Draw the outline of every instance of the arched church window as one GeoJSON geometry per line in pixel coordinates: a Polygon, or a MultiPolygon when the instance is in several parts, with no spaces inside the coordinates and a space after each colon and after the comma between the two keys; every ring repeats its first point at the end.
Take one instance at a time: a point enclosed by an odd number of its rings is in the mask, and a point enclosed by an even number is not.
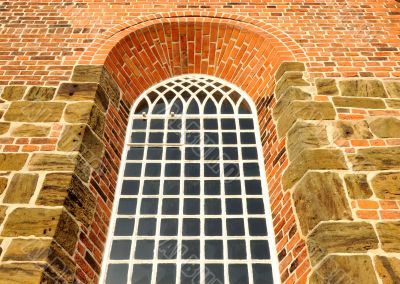
{"type": "Polygon", "coordinates": [[[278,283],[279,279],[265,177],[261,144],[254,105],[246,94],[235,86],[214,77],[202,75],[184,75],[170,79],[152,87],[139,97],[132,111],[111,221],[102,273],[102,283],[167,284],[171,283],[242,284],[255,284],[278,283]]]}

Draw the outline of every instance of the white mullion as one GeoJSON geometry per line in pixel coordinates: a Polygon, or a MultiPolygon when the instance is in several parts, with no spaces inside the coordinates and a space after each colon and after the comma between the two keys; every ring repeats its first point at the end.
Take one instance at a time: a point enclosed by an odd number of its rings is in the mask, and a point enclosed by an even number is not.
{"type": "MultiPolygon", "coordinates": [[[[200,175],[199,179],[200,187],[199,199],[200,207],[200,261],[200,267],[199,271],[200,275],[200,283],[204,283],[204,279],[205,263],[204,264],[205,256],[205,216],[204,203],[205,205],[204,196],[204,184],[205,184],[204,180],[205,153],[204,124],[203,119],[199,119],[200,124],[199,128],[200,142],[199,140],[200,145],[199,149],[200,153],[199,161],[200,165],[200,175]]],[[[199,115],[203,112],[202,104],[199,107],[199,115]]]]}

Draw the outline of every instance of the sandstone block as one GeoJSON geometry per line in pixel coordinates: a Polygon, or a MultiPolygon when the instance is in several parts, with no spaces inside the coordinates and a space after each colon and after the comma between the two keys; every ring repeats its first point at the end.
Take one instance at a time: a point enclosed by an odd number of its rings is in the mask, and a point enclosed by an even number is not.
{"type": "Polygon", "coordinates": [[[2,194],[6,188],[8,183],[8,179],[5,177],[0,177],[0,194],[2,194]]]}
{"type": "Polygon", "coordinates": [[[282,179],[282,183],[284,190],[288,190],[309,170],[316,170],[343,169],[347,169],[347,167],[343,154],[340,150],[332,149],[306,149],[291,163],[283,174],[282,179]]]}
{"type": "Polygon", "coordinates": [[[385,98],[387,95],[383,84],[380,80],[360,79],[347,79],[345,80],[339,81],[339,86],[342,96],[368,97],[381,97],[385,98]]]}
{"type": "Polygon", "coordinates": [[[14,129],[13,128],[12,135],[15,137],[47,137],[50,132],[50,126],[43,126],[32,124],[24,124],[20,126],[19,126],[14,129]]]}
{"type": "Polygon", "coordinates": [[[303,79],[303,72],[295,71],[288,71],[284,73],[276,84],[275,93],[277,99],[280,99],[287,89],[294,86],[307,86],[311,85],[307,81],[303,79]]]}
{"type": "Polygon", "coordinates": [[[73,171],[76,165],[77,161],[77,153],[65,154],[52,154],[38,153],[34,153],[29,163],[29,170],[34,171],[73,171]]]}
{"type": "Polygon", "coordinates": [[[372,184],[373,190],[378,198],[383,199],[400,200],[400,172],[383,172],[385,173],[380,173],[375,176],[372,180],[372,184]]]}
{"type": "Polygon", "coordinates": [[[41,191],[40,191],[36,204],[50,206],[63,206],[74,216],[85,225],[88,225],[92,219],[94,214],[96,203],[94,197],[87,186],[85,186],[79,178],[71,173],[50,173],[46,175],[41,191]]]}
{"type": "Polygon", "coordinates": [[[340,97],[333,97],[333,101],[336,107],[360,108],[367,109],[384,109],[387,107],[382,99],[366,98],[362,98],[340,97]]]}
{"type": "Polygon", "coordinates": [[[295,100],[311,100],[311,94],[304,92],[304,91],[297,87],[289,87],[279,100],[273,110],[273,117],[276,121],[277,120],[285,110],[290,103],[295,100]]]}
{"type": "Polygon", "coordinates": [[[97,107],[97,106],[92,103],[84,102],[74,103],[68,105],[65,111],[64,118],[66,122],[73,123],[84,123],[88,124],[95,133],[100,137],[102,137],[104,131],[105,123],[105,116],[97,107]]]}
{"type": "Polygon", "coordinates": [[[329,222],[319,224],[315,229],[308,237],[306,242],[307,242],[311,263],[314,265],[318,263],[323,257],[332,253],[359,253],[366,252],[369,250],[378,248],[378,240],[372,225],[365,222],[329,222]]]}
{"type": "Polygon", "coordinates": [[[7,133],[10,127],[10,123],[6,122],[0,122],[0,135],[7,133]]]}
{"type": "Polygon", "coordinates": [[[400,109],[400,99],[387,99],[385,100],[389,108],[396,109],[400,109]]]}
{"type": "MultiPolygon", "coordinates": [[[[3,205],[0,205],[0,224],[2,224],[6,216],[6,210],[7,212],[8,207],[3,205]]],[[[1,245],[1,240],[0,243],[1,245]]],[[[1,249],[0,251],[1,253],[1,249]]]]}
{"type": "Polygon", "coordinates": [[[4,100],[11,101],[16,101],[22,99],[23,96],[26,90],[26,87],[24,86],[6,86],[3,91],[2,95],[1,96],[4,100]]]}
{"type": "Polygon", "coordinates": [[[373,138],[373,136],[369,129],[368,125],[366,121],[337,121],[335,123],[333,136],[334,140],[341,139],[346,139],[344,140],[353,139],[369,139],[373,138]]]}
{"type": "Polygon", "coordinates": [[[103,65],[78,65],[74,67],[72,78],[72,81],[77,82],[93,82],[98,83],[103,72],[103,65]]]}
{"type": "Polygon", "coordinates": [[[3,201],[5,203],[29,203],[30,200],[35,191],[38,179],[38,174],[26,174],[16,173],[12,178],[3,201]]]}
{"type": "Polygon", "coordinates": [[[15,208],[9,215],[4,226],[4,228],[1,234],[6,237],[33,236],[40,237],[51,237],[66,250],[69,254],[73,254],[78,237],[79,227],[75,221],[67,212],[62,209],[25,208],[15,208]]]}
{"type": "Polygon", "coordinates": [[[321,265],[314,271],[310,277],[309,283],[316,284],[335,283],[339,284],[352,283],[361,283],[376,284],[378,283],[374,268],[370,256],[354,255],[332,255],[327,257],[321,265]]]}
{"type": "Polygon", "coordinates": [[[367,181],[367,178],[365,174],[346,174],[345,177],[344,177],[348,193],[350,198],[355,199],[367,199],[371,197],[373,193],[367,181]]]}
{"type": "Polygon", "coordinates": [[[320,221],[337,220],[351,220],[352,218],[351,210],[347,201],[342,181],[337,173],[327,172],[322,173],[318,172],[308,172],[303,178],[295,187],[293,197],[296,210],[303,234],[305,235],[317,225],[320,221]]]}
{"type": "Polygon", "coordinates": [[[389,96],[389,97],[394,98],[400,98],[400,82],[398,81],[385,81],[384,84],[385,87],[389,96]]]}
{"type": "Polygon", "coordinates": [[[22,153],[0,153],[0,171],[17,171],[22,169],[28,157],[28,154],[22,153]]]}
{"type": "Polygon", "coordinates": [[[335,79],[325,78],[318,78],[320,79],[316,79],[315,82],[317,90],[318,95],[331,96],[335,96],[339,94],[339,91],[336,84],[336,80],[335,79]]]}
{"type": "Polygon", "coordinates": [[[54,96],[56,89],[57,88],[49,87],[41,87],[35,86],[30,88],[24,99],[28,101],[47,101],[52,100],[52,99],[54,96]]]}
{"type": "Polygon", "coordinates": [[[400,221],[395,221],[397,222],[386,222],[378,223],[377,225],[377,229],[380,241],[381,241],[382,248],[387,252],[395,252],[399,253],[400,251],[400,221]]]}
{"type": "Polygon", "coordinates": [[[5,114],[4,119],[7,121],[32,122],[56,122],[60,121],[65,104],[66,103],[50,102],[36,102],[23,101],[19,102],[13,102],[5,114]]]}
{"type": "Polygon", "coordinates": [[[300,62],[282,62],[279,67],[275,74],[275,80],[278,81],[282,76],[285,72],[293,71],[297,71],[301,72],[305,71],[305,67],[304,63],[300,62]]]}
{"type": "Polygon", "coordinates": [[[385,170],[400,169],[400,147],[372,147],[370,148],[358,149],[357,154],[349,154],[349,159],[353,165],[353,170],[385,170]]]}
{"type": "Polygon", "coordinates": [[[0,283],[3,284],[13,283],[14,284],[23,284],[30,283],[34,284],[45,283],[64,283],[62,282],[56,282],[62,279],[52,271],[50,269],[47,264],[41,263],[5,263],[0,265],[0,283]]]}
{"type": "Polygon", "coordinates": [[[321,125],[316,125],[309,123],[297,121],[294,125],[289,131],[287,137],[287,145],[289,160],[294,160],[304,149],[319,148],[329,144],[325,126],[321,125]]]}
{"type": "Polygon", "coordinates": [[[335,119],[336,115],[335,110],[330,102],[299,101],[292,101],[288,106],[277,122],[277,131],[279,137],[283,137],[292,126],[298,119],[311,120],[330,120],[335,119]]]}
{"type": "Polygon", "coordinates": [[[380,118],[376,119],[369,123],[371,130],[377,137],[384,138],[400,138],[400,120],[393,117],[387,117],[383,118],[380,118]]]}
{"type": "Polygon", "coordinates": [[[375,259],[375,266],[377,271],[379,275],[382,280],[383,284],[393,284],[400,283],[400,259],[394,257],[376,256],[375,259]]]}

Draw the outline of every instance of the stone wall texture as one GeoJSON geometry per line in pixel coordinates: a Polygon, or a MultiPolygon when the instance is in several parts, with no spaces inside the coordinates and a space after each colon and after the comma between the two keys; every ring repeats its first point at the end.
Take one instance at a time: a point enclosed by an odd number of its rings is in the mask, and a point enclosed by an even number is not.
{"type": "Polygon", "coordinates": [[[51,0],[45,1],[0,1],[0,283],[98,283],[129,113],[136,98],[149,87],[165,79],[185,73],[202,73],[216,76],[235,84],[249,94],[257,106],[279,263],[282,283],[400,283],[400,44],[399,31],[400,2],[393,0],[337,0],[227,2],[219,1],[84,1],[51,0]]]}

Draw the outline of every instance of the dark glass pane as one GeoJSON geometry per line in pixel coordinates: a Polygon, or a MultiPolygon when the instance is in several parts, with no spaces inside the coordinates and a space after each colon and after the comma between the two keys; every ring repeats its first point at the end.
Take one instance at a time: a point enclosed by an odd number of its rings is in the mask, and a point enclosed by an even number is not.
{"type": "Polygon", "coordinates": [[[260,198],[256,199],[247,199],[247,210],[249,214],[263,214],[265,213],[263,200],[260,198]]]}
{"type": "Polygon", "coordinates": [[[267,236],[266,220],[263,218],[249,218],[248,222],[249,224],[249,232],[251,236],[267,236]]]}
{"type": "Polygon", "coordinates": [[[217,215],[221,214],[221,199],[213,198],[208,198],[210,199],[205,199],[205,204],[204,202],[205,210],[205,214],[212,215],[217,215]]]}
{"type": "Polygon", "coordinates": [[[239,110],[239,114],[251,114],[251,109],[247,102],[244,100],[240,103],[239,110]]]}
{"type": "Polygon", "coordinates": [[[145,112],[147,113],[149,108],[148,105],[148,104],[145,98],[143,98],[137,106],[135,110],[135,114],[143,114],[141,113],[145,112]]]}
{"type": "Polygon", "coordinates": [[[154,251],[154,240],[137,240],[136,243],[135,255],[135,259],[153,259],[154,251]]]}
{"type": "Polygon", "coordinates": [[[139,147],[135,148],[130,148],[128,151],[127,159],[130,160],[141,160],[143,159],[143,155],[144,149],[143,147],[139,147]]]}
{"type": "Polygon", "coordinates": [[[203,283],[209,283],[222,284],[226,283],[224,281],[224,266],[221,264],[206,264],[205,269],[205,282],[203,283]]]}
{"type": "Polygon", "coordinates": [[[157,270],[156,283],[169,284],[175,284],[176,282],[176,265],[174,264],[158,264],[157,270]]]}
{"type": "Polygon", "coordinates": [[[252,259],[270,259],[270,254],[269,249],[268,242],[264,240],[252,240],[251,242],[250,240],[251,255],[252,259]]]}
{"type": "Polygon", "coordinates": [[[237,178],[241,175],[240,174],[239,164],[235,163],[231,163],[229,164],[225,163],[223,164],[224,168],[224,174],[225,178],[229,178],[234,179],[232,178],[237,178]]]}
{"type": "Polygon", "coordinates": [[[161,173],[161,164],[157,163],[147,163],[146,166],[145,172],[145,176],[152,177],[159,177],[161,173]]]}
{"type": "Polygon", "coordinates": [[[199,112],[199,107],[197,101],[193,99],[189,104],[187,111],[187,114],[198,114],[199,112]]]}
{"type": "Polygon", "coordinates": [[[244,240],[228,240],[228,258],[231,259],[246,259],[246,245],[244,240]]]}
{"type": "Polygon", "coordinates": [[[167,163],[165,166],[165,176],[168,177],[179,177],[180,175],[180,168],[181,168],[180,164],[176,163],[167,163]]]}
{"type": "Polygon", "coordinates": [[[215,145],[219,143],[219,134],[214,132],[205,132],[204,135],[204,144],[207,145],[215,145]]]}
{"type": "Polygon", "coordinates": [[[164,134],[161,132],[151,132],[153,133],[149,133],[149,143],[163,143],[163,138],[164,134]]]}
{"type": "Polygon", "coordinates": [[[240,195],[241,193],[241,184],[240,180],[225,180],[224,185],[225,183],[225,194],[228,195],[240,195]]]}
{"type": "Polygon", "coordinates": [[[133,122],[132,129],[135,130],[144,129],[142,130],[146,129],[147,123],[147,119],[134,119],[133,122]]]}
{"type": "Polygon", "coordinates": [[[230,198],[226,199],[226,210],[227,214],[232,215],[236,215],[241,214],[243,213],[242,204],[242,200],[240,199],[235,199],[230,198]]]}
{"type": "Polygon", "coordinates": [[[122,198],[119,200],[118,209],[118,214],[123,215],[134,215],[136,211],[137,198],[122,198]]]}
{"type": "Polygon", "coordinates": [[[183,240],[182,243],[182,259],[199,259],[200,257],[200,241],[198,240],[183,240]]]}
{"type": "Polygon", "coordinates": [[[200,175],[200,164],[194,163],[186,163],[185,166],[185,177],[199,177],[200,175]]]}
{"type": "Polygon", "coordinates": [[[226,160],[238,160],[238,152],[237,147],[224,147],[223,150],[223,159],[226,160]]]}
{"type": "Polygon", "coordinates": [[[220,193],[220,181],[218,180],[208,180],[204,181],[204,191],[206,195],[219,195],[220,193]]]}
{"type": "Polygon", "coordinates": [[[155,195],[159,193],[160,183],[160,181],[158,180],[146,180],[144,181],[143,190],[143,194],[146,195],[155,195]]]}
{"type": "Polygon", "coordinates": [[[185,159],[188,160],[199,160],[201,155],[200,152],[200,148],[198,147],[187,147],[185,151],[185,159]]]}
{"type": "Polygon", "coordinates": [[[199,236],[200,234],[200,219],[186,218],[184,219],[183,220],[183,228],[182,233],[183,231],[183,236],[199,236]]]}
{"type": "Polygon", "coordinates": [[[235,119],[221,119],[221,129],[224,130],[232,130],[236,129],[236,126],[235,119]]]}
{"type": "Polygon", "coordinates": [[[219,160],[219,148],[215,147],[205,147],[204,150],[204,159],[207,160],[219,160]]]}
{"type": "Polygon", "coordinates": [[[152,112],[152,114],[164,114],[166,109],[166,107],[165,102],[161,99],[159,99],[155,104],[153,107],[152,112]]]}
{"type": "Polygon", "coordinates": [[[245,177],[252,176],[260,176],[259,166],[258,163],[244,163],[243,165],[244,175],[245,177]]]}
{"type": "Polygon", "coordinates": [[[176,114],[182,114],[183,109],[183,105],[181,100],[179,99],[177,99],[177,101],[176,99],[171,107],[171,112],[174,112],[176,114]]]}
{"type": "Polygon", "coordinates": [[[224,114],[232,114],[234,113],[233,108],[230,102],[226,99],[222,102],[221,109],[221,113],[224,114]]]}
{"type": "Polygon", "coordinates": [[[160,130],[164,129],[164,124],[165,120],[163,119],[152,119],[150,123],[150,129],[153,130],[160,130]]]}
{"type": "Polygon", "coordinates": [[[184,194],[187,195],[199,195],[200,193],[200,181],[194,180],[195,181],[187,180],[184,183],[184,194]]]}
{"type": "Polygon", "coordinates": [[[179,132],[171,132],[167,133],[167,143],[171,143],[178,144],[180,143],[181,135],[179,132]]]}
{"type": "Polygon", "coordinates": [[[161,160],[162,158],[163,149],[160,147],[149,147],[147,151],[147,160],[161,160]]]}
{"type": "Polygon", "coordinates": [[[204,114],[216,114],[217,112],[215,104],[210,98],[206,103],[204,109],[204,114]]]}
{"type": "Polygon", "coordinates": [[[181,152],[180,148],[176,147],[168,147],[166,150],[166,159],[169,160],[180,160],[181,158],[181,152]]]}
{"type": "Polygon", "coordinates": [[[128,264],[109,264],[108,267],[107,272],[106,283],[109,284],[126,284],[127,282],[128,268],[128,264]]]}
{"type": "Polygon", "coordinates": [[[235,218],[233,219],[227,219],[227,232],[228,236],[244,236],[245,234],[244,225],[244,221],[243,219],[235,218]]]}
{"type": "Polygon", "coordinates": [[[186,122],[186,130],[200,130],[200,119],[187,119],[186,122]]]}
{"type": "Polygon", "coordinates": [[[167,180],[165,181],[164,182],[164,188],[163,193],[166,195],[178,195],[180,191],[180,181],[176,180],[167,180]]]}
{"type": "Polygon", "coordinates": [[[254,133],[250,132],[242,132],[241,134],[240,132],[241,142],[243,144],[255,144],[256,142],[254,133]]]}
{"type": "Polygon", "coordinates": [[[132,282],[136,284],[149,284],[151,283],[152,265],[153,264],[135,264],[133,267],[132,282]]]}
{"type": "Polygon", "coordinates": [[[236,133],[226,132],[227,133],[222,133],[222,136],[223,144],[237,144],[237,137],[236,133]]]}
{"type": "Polygon", "coordinates": [[[127,163],[125,167],[125,169],[124,176],[129,177],[139,177],[141,174],[141,170],[142,164],[138,163],[127,163]]]}
{"type": "Polygon", "coordinates": [[[168,129],[171,130],[180,130],[182,127],[182,120],[180,119],[169,119],[168,122],[168,129]]]}
{"type": "Polygon", "coordinates": [[[191,144],[195,145],[200,144],[200,133],[196,132],[185,133],[186,140],[185,140],[187,144],[191,144]]]}
{"type": "Polygon", "coordinates": [[[254,264],[252,265],[253,273],[254,284],[273,284],[273,280],[272,269],[271,265],[267,264],[254,264]]]}
{"type": "Polygon", "coordinates": [[[246,194],[251,195],[260,195],[262,194],[262,190],[261,181],[259,180],[246,180],[245,183],[246,190],[246,194]]]}
{"type": "Polygon", "coordinates": [[[222,240],[206,240],[205,243],[205,258],[208,259],[223,259],[223,244],[222,240]]]}
{"type": "Polygon", "coordinates": [[[122,218],[118,218],[116,221],[114,235],[117,236],[130,236],[133,234],[134,224],[134,219],[122,218]]]}
{"type": "Polygon", "coordinates": [[[204,128],[210,130],[217,130],[218,128],[218,120],[216,119],[204,119],[204,128]]]}
{"type": "Polygon", "coordinates": [[[229,283],[232,284],[248,284],[249,282],[247,267],[247,265],[245,264],[230,264],[228,268],[229,274],[229,279],[230,279],[229,283]]]}
{"type": "Polygon", "coordinates": [[[139,222],[138,231],[138,235],[141,236],[154,236],[156,231],[156,218],[140,218],[139,222]]]}
{"type": "Polygon", "coordinates": [[[176,236],[178,231],[178,219],[162,219],[161,222],[160,235],[163,236],[176,236]]]}
{"type": "Polygon", "coordinates": [[[165,198],[163,199],[162,210],[162,214],[171,215],[177,215],[179,212],[179,199],[177,198],[165,198]]]}
{"type": "Polygon", "coordinates": [[[157,214],[158,204],[158,199],[154,198],[146,198],[142,199],[140,211],[141,214],[157,214]]]}
{"type": "Polygon", "coordinates": [[[124,180],[123,183],[121,193],[123,195],[137,195],[139,190],[139,181],[133,180],[124,180]]]}
{"type": "Polygon", "coordinates": [[[168,259],[173,260],[171,259],[176,259],[177,255],[177,251],[178,249],[176,240],[160,240],[159,243],[158,254],[158,258],[161,259],[168,259]]]}
{"type": "Polygon", "coordinates": [[[131,138],[131,142],[134,143],[145,143],[146,135],[146,133],[144,132],[134,132],[133,134],[132,132],[131,138]]]}
{"type": "Polygon", "coordinates": [[[208,236],[221,236],[222,234],[222,223],[221,219],[213,218],[206,218],[205,221],[205,235],[208,236]]]}
{"type": "Polygon", "coordinates": [[[111,260],[128,260],[130,256],[131,242],[130,240],[113,240],[112,243],[112,245],[110,257],[111,260]]]}
{"type": "Polygon", "coordinates": [[[244,160],[254,160],[258,159],[257,147],[245,147],[243,148],[242,149],[242,156],[244,160]]]}
{"type": "Polygon", "coordinates": [[[181,271],[181,275],[180,284],[199,284],[200,282],[200,265],[198,264],[194,264],[184,263],[186,264],[182,264],[181,271]]]}
{"type": "Polygon", "coordinates": [[[204,164],[204,176],[207,177],[219,177],[220,175],[220,164],[218,163],[206,163],[208,164],[204,164]]]}
{"type": "Polygon", "coordinates": [[[239,121],[240,129],[243,130],[250,130],[254,129],[253,119],[240,119],[239,121]]]}
{"type": "Polygon", "coordinates": [[[194,198],[185,198],[184,201],[183,213],[189,215],[193,215],[200,214],[200,199],[194,198]]]}

